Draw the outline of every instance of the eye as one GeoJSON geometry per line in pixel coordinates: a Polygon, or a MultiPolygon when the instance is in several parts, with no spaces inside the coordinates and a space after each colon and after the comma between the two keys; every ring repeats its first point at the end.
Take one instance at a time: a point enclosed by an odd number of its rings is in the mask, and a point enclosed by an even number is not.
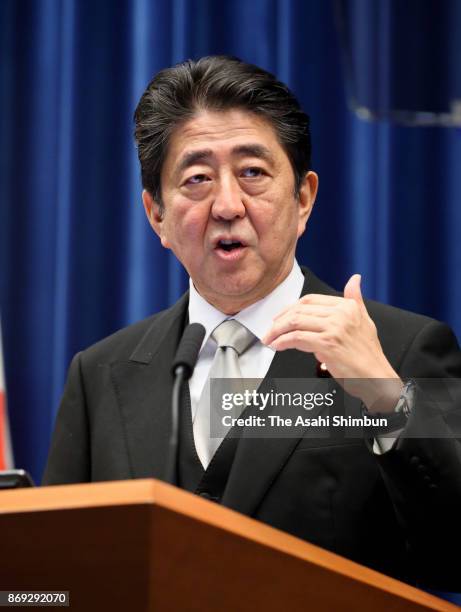
{"type": "Polygon", "coordinates": [[[261,176],[266,175],[265,174],[264,170],[258,167],[248,167],[250,168],[246,168],[242,171],[242,175],[246,178],[257,178],[261,176]]]}
{"type": "Polygon", "coordinates": [[[186,180],[185,183],[187,185],[196,185],[211,180],[204,174],[196,174],[186,180]]]}

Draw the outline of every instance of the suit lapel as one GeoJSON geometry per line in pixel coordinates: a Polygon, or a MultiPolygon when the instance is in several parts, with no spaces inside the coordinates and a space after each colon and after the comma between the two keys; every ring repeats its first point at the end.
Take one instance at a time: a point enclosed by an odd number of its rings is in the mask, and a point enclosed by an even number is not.
{"type": "MultiPolygon", "coordinates": [[[[273,481],[303,436],[305,430],[300,427],[298,437],[282,438],[245,438],[245,428],[239,442],[222,500],[223,504],[245,514],[253,514],[273,481]]],[[[317,374],[317,363],[315,358],[312,354],[294,350],[288,350],[276,353],[268,372],[261,385],[261,389],[270,384],[269,380],[276,378],[315,378],[317,374]]],[[[301,296],[307,293],[338,294],[333,290],[304,267],[305,280],[301,296]]]]}
{"type": "Polygon", "coordinates": [[[111,373],[125,430],[127,446],[133,478],[154,477],[162,479],[164,475],[171,424],[171,401],[173,380],[170,370],[177,346],[183,332],[188,302],[187,292],[173,307],[158,315],[151,326],[133,352],[128,361],[111,363],[111,373]]]}

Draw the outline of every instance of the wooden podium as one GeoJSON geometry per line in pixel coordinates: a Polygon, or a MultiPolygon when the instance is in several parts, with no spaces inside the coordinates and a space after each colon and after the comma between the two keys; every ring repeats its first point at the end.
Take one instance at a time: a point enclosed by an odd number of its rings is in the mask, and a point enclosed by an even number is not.
{"type": "Polygon", "coordinates": [[[1,541],[0,590],[70,591],[70,608],[74,611],[238,612],[333,611],[413,612],[426,610],[459,611],[458,607],[204,499],[155,480],[131,481],[0,491],[0,535],[1,541]]]}

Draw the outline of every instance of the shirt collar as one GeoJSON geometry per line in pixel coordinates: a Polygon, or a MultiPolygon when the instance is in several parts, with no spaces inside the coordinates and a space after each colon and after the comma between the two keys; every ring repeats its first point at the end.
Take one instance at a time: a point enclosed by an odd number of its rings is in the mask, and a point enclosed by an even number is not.
{"type": "Polygon", "coordinates": [[[226,319],[232,318],[243,324],[260,340],[271,327],[273,318],[285,307],[297,301],[301,294],[305,279],[303,274],[296,260],[294,260],[293,268],[288,276],[268,295],[234,315],[230,316],[221,312],[204,299],[197,291],[191,278],[189,282],[190,288],[189,307],[188,311],[190,323],[198,322],[204,326],[206,331],[202,346],[204,346],[214,329],[226,319]]]}

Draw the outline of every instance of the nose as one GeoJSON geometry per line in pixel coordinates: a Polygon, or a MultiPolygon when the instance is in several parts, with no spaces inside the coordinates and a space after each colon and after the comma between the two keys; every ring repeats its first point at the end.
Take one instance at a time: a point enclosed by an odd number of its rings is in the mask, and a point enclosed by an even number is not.
{"type": "Polygon", "coordinates": [[[245,205],[242,199],[242,193],[240,187],[235,179],[230,178],[226,178],[218,184],[211,210],[212,216],[217,220],[231,221],[237,218],[242,218],[245,214],[245,205]]]}

